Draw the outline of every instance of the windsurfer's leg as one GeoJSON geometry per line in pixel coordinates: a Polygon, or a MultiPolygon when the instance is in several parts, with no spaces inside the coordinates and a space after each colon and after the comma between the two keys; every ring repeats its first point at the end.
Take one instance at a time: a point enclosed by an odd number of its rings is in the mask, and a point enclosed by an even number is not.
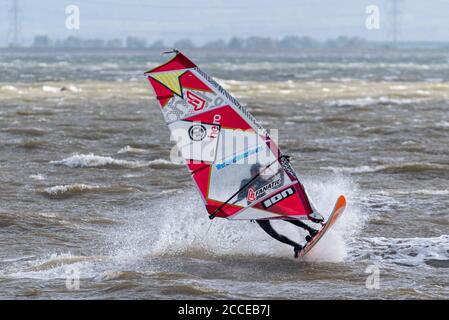
{"type": "Polygon", "coordinates": [[[275,231],[271,224],[269,220],[256,220],[256,221],[261,228],[268,234],[275,239],[283,243],[290,245],[294,247],[295,255],[297,258],[297,254],[302,250],[302,246],[299,244],[291,240],[285,236],[280,234],[275,231]]]}
{"type": "Polygon", "coordinates": [[[312,237],[318,232],[318,231],[314,229],[305,223],[299,220],[292,220],[288,219],[284,220],[287,221],[291,223],[308,231],[312,237]]]}

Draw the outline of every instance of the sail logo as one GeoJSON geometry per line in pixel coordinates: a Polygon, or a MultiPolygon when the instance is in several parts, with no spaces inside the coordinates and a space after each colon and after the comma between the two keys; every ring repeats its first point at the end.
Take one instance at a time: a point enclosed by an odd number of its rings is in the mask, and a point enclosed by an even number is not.
{"type": "Polygon", "coordinates": [[[187,103],[188,103],[193,106],[194,111],[200,111],[203,109],[204,109],[206,102],[207,101],[190,91],[187,91],[186,98],[187,96],[187,103]]]}
{"type": "Polygon", "coordinates": [[[256,201],[256,193],[253,188],[249,188],[248,191],[247,200],[250,202],[254,201],[255,199],[256,201]]]}
{"type": "Polygon", "coordinates": [[[294,189],[291,187],[288,188],[280,192],[275,195],[264,201],[263,200],[263,205],[265,209],[267,209],[279,202],[287,198],[295,193],[294,189]]]}
{"type": "Polygon", "coordinates": [[[189,128],[188,133],[191,140],[196,141],[201,141],[206,137],[207,131],[204,125],[194,125],[189,128]]]}
{"type": "Polygon", "coordinates": [[[210,132],[209,137],[210,138],[214,139],[217,138],[220,131],[221,115],[219,114],[215,114],[213,118],[213,124],[214,124],[211,128],[210,132]]]}
{"type": "Polygon", "coordinates": [[[265,195],[269,191],[273,189],[278,188],[282,183],[282,182],[281,178],[279,178],[275,180],[270,182],[255,190],[252,187],[248,189],[248,193],[247,200],[251,202],[252,202],[260,198],[265,195]]]}

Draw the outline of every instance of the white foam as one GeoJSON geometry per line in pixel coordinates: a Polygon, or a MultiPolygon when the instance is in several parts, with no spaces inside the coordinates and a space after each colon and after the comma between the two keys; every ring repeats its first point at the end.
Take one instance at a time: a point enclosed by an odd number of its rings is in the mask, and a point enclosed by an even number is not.
{"type": "Polygon", "coordinates": [[[39,173],[37,174],[35,174],[28,176],[32,179],[36,180],[41,181],[46,179],[44,175],[39,173]]]}
{"type": "Polygon", "coordinates": [[[132,161],[119,159],[115,159],[111,157],[107,156],[99,156],[92,153],[86,154],[78,154],[76,153],[69,157],[61,160],[56,161],[52,161],[49,163],[54,164],[63,165],[72,168],[84,168],[97,167],[114,166],[130,168],[137,168],[155,165],[175,165],[171,161],[164,159],[157,159],[146,162],[138,161],[132,161]]]}
{"type": "Polygon", "coordinates": [[[16,92],[19,90],[15,87],[10,85],[7,85],[5,86],[0,87],[1,90],[16,92]]]}
{"type": "Polygon", "coordinates": [[[119,154],[127,153],[130,154],[144,154],[148,153],[148,151],[144,149],[136,148],[131,147],[131,146],[128,145],[124,147],[117,152],[119,154]]]}
{"type": "Polygon", "coordinates": [[[49,163],[64,165],[73,168],[97,167],[101,167],[110,165],[114,165],[133,168],[145,166],[145,164],[138,162],[124,160],[120,160],[107,156],[98,156],[91,153],[89,154],[75,154],[69,157],[62,160],[56,161],[52,161],[49,163]]]}
{"type": "Polygon", "coordinates": [[[335,173],[370,173],[379,171],[385,168],[385,166],[377,166],[373,167],[367,166],[361,166],[357,167],[321,167],[321,169],[333,171],[335,173]]]}
{"type": "Polygon", "coordinates": [[[83,91],[82,89],[77,87],[73,85],[69,85],[65,87],[62,87],[66,90],[67,90],[71,92],[78,93],[83,91]]]}
{"type": "Polygon", "coordinates": [[[73,92],[74,93],[78,93],[84,91],[80,88],[79,88],[72,84],[71,84],[64,86],[60,87],[56,87],[48,85],[43,85],[42,87],[42,91],[50,93],[57,93],[65,91],[73,92]]]}
{"type": "Polygon", "coordinates": [[[45,188],[44,187],[43,192],[48,194],[51,195],[59,195],[64,194],[71,191],[75,191],[95,190],[100,189],[103,187],[96,185],[92,185],[82,184],[76,183],[78,184],[63,185],[59,185],[51,187],[45,188]]]}
{"type": "Polygon", "coordinates": [[[41,87],[44,92],[55,93],[60,92],[61,90],[61,89],[56,87],[45,85],[41,87]]]}
{"type": "Polygon", "coordinates": [[[152,165],[167,165],[182,166],[185,164],[183,163],[173,163],[172,161],[164,159],[155,159],[148,162],[147,161],[147,165],[151,166],[152,165]]]}
{"type": "Polygon", "coordinates": [[[382,165],[374,166],[365,166],[367,165],[356,167],[322,167],[320,169],[329,170],[335,173],[348,173],[352,174],[363,173],[372,173],[384,171],[409,172],[418,172],[436,170],[448,170],[449,166],[444,164],[431,163],[421,162],[413,162],[409,163],[399,163],[382,165]]]}
{"type": "Polygon", "coordinates": [[[449,262],[449,235],[442,235],[438,237],[424,238],[388,238],[382,237],[364,238],[360,238],[355,241],[353,249],[354,254],[350,260],[360,260],[358,259],[368,260],[382,264],[390,264],[392,263],[407,266],[411,266],[430,267],[425,263],[431,260],[436,260],[449,262]]]}
{"type": "Polygon", "coordinates": [[[0,272],[1,276],[6,276],[10,278],[29,279],[42,279],[46,280],[57,279],[69,279],[76,272],[80,279],[91,278],[95,277],[101,271],[97,267],[95,262],[104,260],[107,258],[100,256],[77,256],[69,252],[67,253],[58,253],[48,255],[44,257],[29,261],[24,264],[16,265],[12,265],[7,269],[0,272]]]}
{"type": "Polygon", "coordinates": [[[389,195],[395,194],[400,195],[406,195],[410,194],[419,195],[439,195],[443,196],[445,195],[449,195],[449,190],[447,189],[440,190],[424,189],[418,189],[414,190],[391,190],[379,192],[382,194],[389,195]]]}
{"type": "MultiPolygon", "coordinates": [[[[293,252],[292,248],[271,238],[256,224],[249,221],[231,221],[218,218],[211,222],[199,196],[194,190],[190,189],[155,200],[148,208],[126,212],[126,222],[110,230],[96,247],[97,252],[95,256],[80,256],[69,253],[61,253],[49,255],[28,261],[17,261],[0,272],[2,276],[18,278],[57,279],[66,279],[72,270],[78,271],[81,279],[88,278],[100,279],[115,271],[139,269],[141,264],[145,266],[145,272],[157,271],[157,265],[151,265],[151,258],[172,255],[190,255],[207,259],[219,256],[247,256],[260,256],[284,258],[289,257],[293,260],[293,252]]],[[[319,210],[326,216],[330,213],[339,194],[346,194],[348,201],[348,206],[344,214],[315,249],[309,253],[307,261],[322,262],[339,262],[347,260],[352,248],[348,247],[348,240],[354,237],[360,232],[365,220],[355,200],[358,191],[349,178],[336,176],[316,179],[306,178],[304,183],[319,210]]],[[[305,232],[289,223],[282,221],[272,221],[274,228],[292,239],[304,241],[305,232]]],[[[64,188],[57,185],[55,192],[64,188]]]]}
{"type": "Polygon", "coordinates": [[[421,102],[427,100],[423,98],[395,98],[384,96],[379,97],[375,98],[369,96],[367,97],[352,99],[345,99],[331,100],[326,102],[326,105],[339,107],[343,106],[347,106],[349,105],[362,107],[375,105],[380,103],[383,104],[389,104],[398,105],[411,104],[421,102]]]}
{"type": "MultiPolygon", "coordinates": [[[[291,257],[293,252],[291,247],[274,240],[262,230],[257,224],[246,221],[234,221],[217,218],[211,222],[197,193],[190,190],[185,192],[167,197],[164,201],[153,206],[150,211],[143,216],[148,217],[148,221],[144,222],[138,219],[136,223],[129,226],[123,231],[127,234],[116,235],[115,239],[120,239],[117,247],[120,248],[116,254],[129,256],[130,252],[133,257],[143,253],[149,255],[182,254],[192,252],[207,255],[256,255],[286,257],[291,257]],[[157,238],[148,239],[150,233],[147,226],[152,224],[158,234],[157,238]],[[158,216],[151,214],[158,211],[158,216]],[[148,243],[155,243],[151,248],[148,243]]],[[[347,257],[346,240],[360,232],[365,220],[362,216],[357,204],[354,203],[354,196],[357,191],[347,177],[336,177],[325,181],[312,180],[304,182],[311,196],[317,204],[317,209],[327,217],[331,211],[339,194],[345,194],[348,199],[348,208],[328,236],[322,239],[319,247],[311,251],[308,260],[337,262],[342,261],[347,257]]],[[[284,221],[272,221],[273,226],[281,233],[291,238],[304,243],[306,232],[284,221]]]]}
{"type": "Polygon", "coordinates": [[[362,209],[361,205],[358,200],[360,192],[356,184],[348,177],[336,175],[318,179],[313,178],[303,179],[306,188],[317,210],[326,218],[328,217],[331,212],[336,201],[340,195],[345,195],[347,202],[347,206],[343,214],[329,232],[325,235],[311,252],[306,256],[308,261],[316,261],[339,262],[343,261],[347,258],[350,239],[356,237],[362,230],[368,218],[367,211],[362,209]]]}

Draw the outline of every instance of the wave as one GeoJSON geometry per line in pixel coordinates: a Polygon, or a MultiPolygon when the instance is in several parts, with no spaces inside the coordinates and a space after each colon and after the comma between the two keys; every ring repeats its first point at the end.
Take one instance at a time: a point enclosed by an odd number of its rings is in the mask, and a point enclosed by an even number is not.
{"type": "Polygon", "coordinates": [[[39,174],[35,174],[28,176],[32,179],[41,181],[46,179],[44,175],[42,174],[37,173],[39,174]]]}
{"type": "Polygon", "coordinates": [[[338,168],[334,167],[321,167],[321,169],[333,171],[335,173],[348,173],[352,174],[371,173],[383,172],[388,173],[410,173],[433,172],[444,172],[449,171],[449,165],[440,164],[432,163],[417,163],[411,163],[393,164],[374,166],[347,167],[342,167],[338,168]]]}
{"type": "Polygon", "coordinates": [[[45,130],[38,128],[32,128],[34,127],[26,128],[15,127],[11,128],[6,128],[1,130],[1,131],[19,135],[38,136],[42,136],[46,134],[47,133],[45,130]]]}
{"type": "Polygon", "coordinates": [[[139,148],[135,148],[128,145],[116,152],[119,154],[147,154],[148,152],[147,150],[139,148]]]}
{"type": "Polygon", "coordinates": [[[391,263],[406,267],[416,267],[449,268],[449,235],[442,235],[438,237],[426,238],[387,238],[383,237],[363,238],[356,239],[354,242],[354,247],[352,251],[352,260],[369,260],[379,264],[391,263]]]}
{"type": "Polygon", "coordinates": [[[65,265],[73,264],[81,262],[92,261],[98,261],[106,258],[102,256],[81,256],[73,255],[69,253],[69,254],[52,255],[50,258],[27,269],[28,272],[33,271],[42,271],[46,270],[51,269],[65,265]]]}
{"type": "Polygon", "coordinates": [[[98,156],[92,153],[88,154],[75,154],[67,158],[61,160],[49,162],[52,164],[63,165],[72,168],[97,168],[101,167],[122,168],[138,168],[152,166],[156,167],[177,166],[177,165],[168,160],[162,159],[157,159],[150,161],[146,162],[138,161],[133,161],[117,159],[107,156],[98,156]]]}
{"type": "Polygon", "coordinates": [[[87,193],[122,193],[133,192],[137,190],[136,188],[123,186],[109,186],[91,185],[79,183],[64,185],[59,185],[51,187],[43,188],[38,189],[37,192],[50,198],[66,198],[87,193]]]}
{"type": "Polygon", "coordinates": [[[43,140],[21,140],[16,144],[15,144],[17,147],[27,149],[36,149],[45,147],[47,144],[47,142],[43,140]]]}
{"type": "Polygon", "coordinates": [[[423,195],[442,196],[449,195],[449,191],[448,189],[442,190],[420,189],[415,189],[417,190],[394,190],[382,191],[381,194],[390,195],[394,194],[401,195],[415,194],[416,195],[423,195]]]}
{"type": "Polygon", "coordinates": [[[67,91],[75,93],[82,92],[82,89],[77,87],[73,85],[69,85],[60,87],[56,87],[47,85],[43,85],[42,87],[42,91],[50,93],[57,93],[67,91]]]}
{"type": "Polygon", "coordinates": [[[0,86],[0,90],[15,92],[17,92],[20,90],[14,86],[10,85],[6,85],[1,87],[0,86]]]}
{"type": "MultiPolygon", "coordinates": [[[[206,260],[215,259],[229,259],[233,261],[253,261],[253,263],[266,263],[268,256],[273,263],[295,263],[291,247],[276,241],[266,234],[255,224],[248,221],[230,221],[223,219],[209,220],[201,200],[193,189],[152,201],[150,208],[128,211],[126,222],[112,225],[99,240],[95,250],[101,254],[88,256],[74,255],[69,252],[22,259],[7,264],[0,272],[3,277],[45,279],[65,279],[71,271],[76,270],[83,279],[87,278],[105,280],[132,277],[139,277],[139,275],[125,273],[129,271],[141,272],[140,266],[145,265],[145,274],[163,275],[172,271],[160,270],[160,265],[151,263],[156,259],[184,256],[206,260]]],[[[348,177],[335,177],[334,179],[308,180],[304,182],[312,198],[317,201],[317,209],[328,215],[339,193],[347,194],[349,207],[332,230],[310,254],[306,261],[321,262],[341,262],[347,259],[348,245],[347,239],[355,237],[361,230],[365,219],[355,200],[358,191],[348,177]]],[[[281,221],[273,221],[274,227],[291,238],[303,241],[305,234],[303,230],[281,221]]],[[[51,213],[44,219],[55,219],[51,213]]],[[[59,187],[52,190],[66,189],[59,187]]]]}
{"type": "Polygon", "coordinates": [[[122,160],[118,160],[111,157],[98,156],[91,153],[89,154],[75,154],[69,157],[62,160],[56,161],[51,161],[50,164],[57,164],[66,166],[72,168],[81,168],[104,167],[120,167],[133,168],[146,166],[142,163],[133,161],[122,160]]]}
{"type": "Polygon", "coordinates": [[[325,104],[332,107],[343,107],[354,106],[363,107],[377,105],[409,105],[419,103],[429,99],[419,98],[395,98],[387,97],[383,96],[375,98],[369,96],[367,97],[352,99],[342,99],[326,101],[325,104]]]}
{"type": "MultiPolygon", "coordinates": [[[[217,79],[217,81],[238,98],[252,99],[256,98],[273,103],[279,102],[279,96],[284,103],[296,103],[300,101],[321,101],[325,104],[332,106],[348,106],[369,107],[376,104],[385,105],[403,105],[421,103],[426,101],[445,100],[449,98],[448,92],[449,84],[445,82],[437,83],[422,81],[411,82],[397,81],[369,81],[353,79],[318,79],[310,80],[304,79],[286,80],[285,76],[278,80],[249,80],[217,79]]],[[[20,97],[35,101],[41,101],[43,97],[53,98],[62,96],[66,93],[75,93],[70,95],[72,99],[89,99],[94,95],[101,94],[106,100],[118,96],[141,100],[149,95],[145,87],[137,86],[135,81],[128,81],[79,80],[75,86],[69,82],[49,82],[44,85],[35,85],[13,84],[19,91],[20,97]]],[[[2,90],[3,96],[17,99],[18,91],[2,90]]],[[[140,118],[124,117],[121,121],[145,121],[140,118]]]]}
{"type": "Polygon", "coordinates": [[[5,269],[1,270],[0,274],[4,277],[24,279],[67,279],[70,274],[74,272],[77,272],[81,278],[93,278],[97,273],[94,267],[95,263],[98,263],[107,260],[107,256],[88,256],[74,255],[70,253],[59,253],[57,254],[52,254],[44,257],[29,261],[14,263],[5,269]]]}
{"type": "Polygon", "coordinates": [[[381,69],[398,70],[420,70],[427,71],[434,70],[439,71],[448,69],[448,65],[443,63],[430,63],[432,64],[409,62],[404,63],[382,62],[301,62],[281,61],[279,62],[265,61],[259,62],[245,62],[237,63],[225,62],[209,63],[204,65],[204,68],[210,68],[222,70],[247,71],[258,71],[262,70],[267,71],[288,70],[300,70],[304,73],[321,73],[330,70],[342,70],[353,69],[369,71],[381,69]]]}
{"type": "Polygon", "coordinates": [[[52,111],[43,109],[34,108],[32,109],[27,109],[29,110],[24,109],[16,111],[16,114],[22,116],[48,116],[55,115],[56,113],[53,109],[52,111]]]}

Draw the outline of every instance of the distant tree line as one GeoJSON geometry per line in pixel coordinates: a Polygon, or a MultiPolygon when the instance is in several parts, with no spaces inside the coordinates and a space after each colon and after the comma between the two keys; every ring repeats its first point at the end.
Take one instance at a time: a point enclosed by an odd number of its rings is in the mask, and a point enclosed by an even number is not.
{"type": "Polygon", "coordinates": [[[362,48],[370,45],[365,39],[357,37],[349,37],[343,36],[325,41],[318,41],[309,37],[287,36],[280,39],[275,39],[268,37],[261,37],[255,36],[244,38],[234,37],[227,41],[222,39],[213,40],[201,45],[197,45],[190,39],[186,38],[178,40],[171,45],[167,45],[161,40],[150,43],[144,38],[129,36],[125,39],[112,39],[106,40],[98,38],[86,39],[70,36],[62,40],[51,40],[47,35],[39,35],[35,37],[31,46],[35,48],[117,48],[140,49],[148,48],[153,49],[165,49],[170,48],[191,49],[196,48],[219,49],[266,49],[283,48],[287,49],[308,48],[318,48],[322,47],[329,48],[362,48]]]}

